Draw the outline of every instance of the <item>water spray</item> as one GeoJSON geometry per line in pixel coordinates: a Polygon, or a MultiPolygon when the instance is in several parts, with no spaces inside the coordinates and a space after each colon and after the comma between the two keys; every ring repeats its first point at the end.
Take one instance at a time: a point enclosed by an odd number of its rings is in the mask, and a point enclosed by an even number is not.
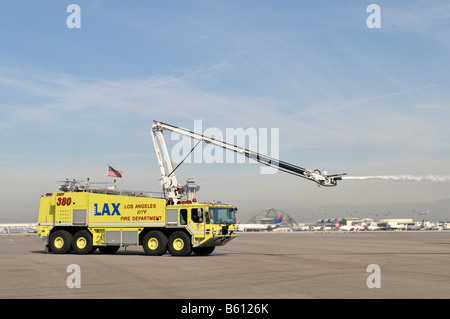
{"type": "Polygon", "coordinates": [[[450,182],[450,175],[379,175],[377,176],[342,176],[342,180],[359,180],[376,179],[385,180],[406,181],[415,181],[420,182],[420,181],[443,182],[450,182]]]}

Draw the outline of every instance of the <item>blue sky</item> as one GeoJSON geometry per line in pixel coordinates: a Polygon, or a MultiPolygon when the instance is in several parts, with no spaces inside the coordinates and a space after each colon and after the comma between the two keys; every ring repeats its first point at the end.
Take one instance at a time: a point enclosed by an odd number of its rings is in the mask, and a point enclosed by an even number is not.
{"type": "MultiPolygon", "coordinates": [[[[194,120],[201,119],[204,127],[229,128],[280,128],[280,159],[304,167],[358,175],[423,174],[449,174],[450,64],[450,5],[441,1],[356,1],[48,1],[6,1],[0,12],[0,163],[3,169],[0,221],[32,221],[36,217],[40,195],[55,190],[56,181],[67,178],[105,180],[106,163],[125,172],[119,186],[129,189],[159,190],[159,173],[149,131],[153,119],[192,129],[194,120]],[[81,29],[68,29],[66,7],[73,2],[81,7],[81,29]],[[381,8],[381,29],[368,29],[366,8],[373,2],[381,8]]],[[[246,217],[264,207],[319,207],[323,205],[429,201],[448,198],[448,184],[426,182],[344,181],[335,189],[323,189],[287,174],[261,175],[257,164],[190,164],[180,167],[179,180],[194,176],[201,186],[200,199],[230,200],[246,217]]]]}

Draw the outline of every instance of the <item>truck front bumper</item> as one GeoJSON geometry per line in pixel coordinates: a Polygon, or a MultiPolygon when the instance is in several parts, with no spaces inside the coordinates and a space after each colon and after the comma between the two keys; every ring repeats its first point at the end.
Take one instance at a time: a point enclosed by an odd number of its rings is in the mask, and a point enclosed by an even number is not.
{"type": "Polygon", "coordinates": [[[230,241],[239,236],[235,233],[233,233],[229,235],[212,235],[214,236],[210,238],[205,241],[196,247],[207,247],[218,246],[222,246],[226,244],[230,241]]]}

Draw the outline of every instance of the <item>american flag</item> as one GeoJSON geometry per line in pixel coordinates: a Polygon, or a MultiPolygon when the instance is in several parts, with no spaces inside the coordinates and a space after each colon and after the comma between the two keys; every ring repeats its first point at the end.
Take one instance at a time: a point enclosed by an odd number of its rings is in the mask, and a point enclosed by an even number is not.
{"type": "Polygon", "coordinates": [[[107,167],[107,176],[116,177],[117,177],[121,178],[122,176],[123,171],[120,171],[113,168],[108,164],[107,167]]]}

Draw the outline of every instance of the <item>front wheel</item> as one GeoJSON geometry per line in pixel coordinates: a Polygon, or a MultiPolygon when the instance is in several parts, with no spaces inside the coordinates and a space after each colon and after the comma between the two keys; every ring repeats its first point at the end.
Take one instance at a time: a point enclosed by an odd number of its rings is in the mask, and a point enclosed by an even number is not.
{"type": "Polygon", "coordinates": [[[174,233],[169,237],[168,247],[167,247],[169,252],[174,256],[186,256],[191,254],[192,250],[192,249],[189,236],[185,233],[181,231],[178,231],[174,233]]]}

